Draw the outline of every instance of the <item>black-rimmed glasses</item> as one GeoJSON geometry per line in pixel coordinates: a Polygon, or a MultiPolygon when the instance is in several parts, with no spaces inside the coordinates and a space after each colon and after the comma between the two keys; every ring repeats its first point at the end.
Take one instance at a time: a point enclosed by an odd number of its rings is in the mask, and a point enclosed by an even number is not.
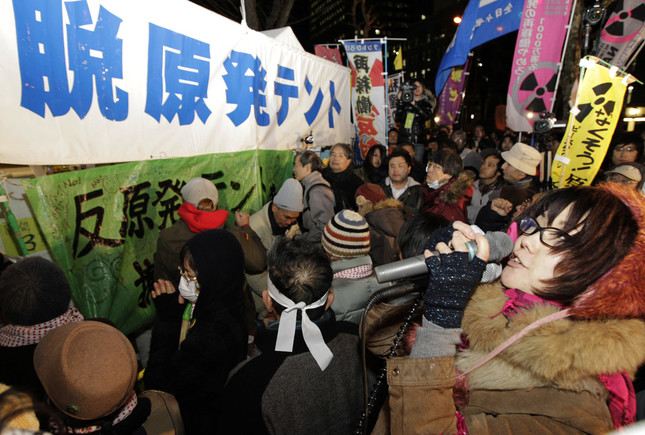
{"type": "Polygon", "coordinates": [[[541,227],[533,217],[524,217],[520,222],[519,227],[522,232],[527,235],[532,235],[539,231],[540,233],[539,238],[541,243],[548,247],[552,248],[560,242],[571,237],[571,236],[561,229],[554,227],[541,227]]]}

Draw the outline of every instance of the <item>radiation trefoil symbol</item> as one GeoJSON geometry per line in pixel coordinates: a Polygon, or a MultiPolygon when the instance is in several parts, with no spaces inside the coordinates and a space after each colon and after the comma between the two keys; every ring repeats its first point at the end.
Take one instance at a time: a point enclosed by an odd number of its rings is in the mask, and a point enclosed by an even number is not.
{"type": "Polygon", "coordinates": [[[616,11],[621,11],[616,15],[611,17],[607,22],[601,34],[601,38],[605,41],[612,43],[623,43],[632,40],[637,33],[640,32],[645,21],[645,4],[641,3],[630,10],[623,10],[625,1],[621,0],[616,7],[616,11]]]}
{"type": "Polygon", "coordinates": [[[551,105],[551,100],[555,91],[557,79],[558,64],[554,62],[539,62],[530,70],[527,68],[521,76],[513,83],[512,98],[512,103],[518,113],[531,112],[538,114],[545,111],[550,111],[551,105]]]}
{"type": "Polygon", "coordinates": [[[606,82],[595,86],[591,89],[596,97],[592,103],[586,103],[578,104],[578,112],[575,116],[575,119],[581,124],[588,115],[598,108],[603,109],[607,116],[611,117],[615,107],[615,101],[607,99],[604,95],[612,88],[612,82],[606,82]]]}

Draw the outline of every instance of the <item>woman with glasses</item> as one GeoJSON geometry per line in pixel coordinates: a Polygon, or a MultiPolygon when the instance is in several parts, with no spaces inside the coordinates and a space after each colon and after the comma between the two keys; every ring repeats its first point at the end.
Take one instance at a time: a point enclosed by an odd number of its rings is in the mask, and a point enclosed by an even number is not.
{"type": "Polygon", "coordinates": [[[246,357],[248,342],[246,320],[243,299],[244,271],[244,256],[240,245],[233,235],[224,230],[209,230],[197,234],[187,242],[181,253],[179,296],[170,282],[155,282],[155,297],[176,297],[187,306],[184,316],[185,326],[181,332],[185,336],[179,345],[180,331],[175,328],[153,327],[152,339],[155,351],[151,353],[144,377],[144,384],[147,389],[156,389],[172,393],[179,403],[187,434],[198,434],[211,433],[213,425],[212,417],[222,400],[221,394],[229,372],[246,357]]]}
{"type": "Polygon", "coordinates": [[[473,185],[474,179],[469,171],[463,171],[463,166],[461,158],[454,150],[445,149],[432,156],[427,165],[426,183],[424,187],[424,201],[423,212],[442,216],[450,222],[459,221],[468,222],[467,207],[473,195],[473,185]]]}
{"type": "Polygon", "coordinates": [[[528,207],[510,231],[515,241],[513,251],[497,283],[479,284],[489,251],[488,241],[463,223],[455,223],[452,229],[436,231],[428,241],[425,255],[430,274],[428,290],[424,293],[424,316],[409,357],[388,359],[389,398],[373,433],[383,433],[386,425],[391,433],[449,433],[504,434],[547,433],[556,434],[605,433],[634,422],[636,403],[630,378],[645,359],[645,269],[641,266],[645,251],[645,200],[637,192],[614,183],[596,187],[575,187],[547,192],[528,207]],[[466,244],[470,240],[476,240],[478,255],[469,263],[466,244]]]}

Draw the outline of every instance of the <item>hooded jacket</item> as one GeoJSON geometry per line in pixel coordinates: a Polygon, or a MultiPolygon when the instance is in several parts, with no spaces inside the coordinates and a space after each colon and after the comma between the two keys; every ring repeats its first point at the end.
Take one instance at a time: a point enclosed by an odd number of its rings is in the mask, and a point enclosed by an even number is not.
{"type": "MultiPolygon", "coordinates": [[[[560,310],[556,306],[540,304],[519,308],[514,316],[499,314],[508,299],[499,282],[488,285],[479,285],[473,294],[464,313],[462,326],[470,346],[453,357],[391,358],[388,362],[389,401],[380,414],[375,433],[446,433],[455,433],[462,423],[469,433],[487,434],[540,432],[564,434],[605,433],[614,428],[608,390],[598,377],[624,372],[632,376],[645,359],[645,298],[642,289],[645,278],[642,256],[645,251],[645,201],[637,193],[613,184],[599,187],[619,197],[630,209],[640,229],[628,254],[605,275],[576,297],[569,308],[571,316],[541,325],[513,343],[480,367],[467,374],[468,402],[460,405],[461,422],[457,421],[452,393],[456,383],[455,368],[462,371],[472,368],[499,345],[528,325],[560,310]],[[424,406],[413,408],[419,402],[432,403],[433,407],[424,406]]],[[[425,344],[435,343],[448,331],[424,321],[423,335],[425,344]]],[[[629,424],[630,416],[623,413],[623,421],[629,424]]]]}
{"type": "Polygon", "coordinates": [[[398,236],[401,228],[405,221],[415,214],[409,207],[405,207],[400,201],[392,198],[388,198],[375,204],[370,212],[366,213],[364,217],[368,223],[370,232],[370,256],[374,266],[390,263],[399,259],[398,254],[398,236]]]}
{"type": "Polygon", "coordinates": [[[193,323],[185,339],[177,350],[177,336],[161,336],[153,331],[152,339],[157,344],[155,354],[151,353],[144,380],[146,387],[169,392],[175,396],[180,406],[187,433],[207,433],[214,426],[212,410],[221,404],[221,394],[229,372],[238,363],[246,357],[247,347],[247,328],[243,302],[244,258],[241,247],[233,235],[223,230],[209,230],[198,234],[187,242],[188,248],[193,257],[200,290],[193,313],[193,323]]]}
{"type": "Polygon", "coordinates": [[[473,194],[473,179],[465,172],[461,172],[457,178],[453,177],[449,182],[435,190],[433,190],[424,185],[424,201],[423,212],[443,216],[450,222],[459,221],[468,222],[467,205],[469,204],[473,194]]]}

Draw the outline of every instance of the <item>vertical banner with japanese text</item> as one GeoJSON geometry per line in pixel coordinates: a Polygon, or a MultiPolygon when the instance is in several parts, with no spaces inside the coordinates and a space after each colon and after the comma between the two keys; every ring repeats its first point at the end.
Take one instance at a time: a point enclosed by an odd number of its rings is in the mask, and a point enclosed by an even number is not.
{"type": "Polygon", "coordinates": [[[612,137],[620,118],[625,92],[628,85],[636,79],[630,75],[624,76],[598,62],[598,58],[589,56],[581,60],[582,71],[576,104],[570,111],[569,119],[563,139],[554,157],[551,175],[553,187],[560,188],[581,185],[590,185],[599,169],[607,152],[612,137]]]}
{"type": "Polygon", "coordinates": [[[395,110],[396,110],[397,95],[399,91],[400,86],[404,81],[404,72],[393,74],[388,74],[387,78],[388,92],[387,96],[388,102],[388,125],[387,127],[388,133],[391,128],[396,128],[396,123],[394,119],[395,110]]]}
{"type": "Polygon", "coordinates": [[[17,164],[89,164],[123,162],[259,149],[290,149],[299,145],[299,139],[312,131],[320,146],[349,141],[353,135],[350,111],[350,70],[239,24],[186,0],[46,0],[6,0],[0,2],[0,72],[3,78],[0,84],[0,162],[17,164]]]}
{"type": "Polygon", "coordinates": [[[64,271],[71,284],[74,302],[86,317],[105,317],[111,320],[126,334],[150,324],[155,314],[151,299],[153,264],[159,230],[170,226],[179,219],[177,211],[181,203],[180,189],[190,178],[201,177],[209,179],[218,187],[220,201],[217,208],[230,211],[228,223],[234,224],[232,211],[238,209],[251,213],[260,209],[266,200],[275,194],[285,179],[291,176],[293,154],[289,151],[256,150],[176,159],[161,159],[121,164],[39,177],[25,182],[25,191],[54,260],[64,271]]]}
{"type": "Polygon", "coordinates": [[[561,57],[571,10],[572,0],[526,0],[518,33],[513,60],[506,105],[506,125],[515,131],[532,132],[534,122],[542,111],[552,112],[561,57]]]}
{"type": "Polygon", "coordinates": [[[453,68],[449,77],[439,98],[437,114],[439,118],[438,125],[453,125],[458,122],[458,113],[459,115],[468,69],[468,65],[470,58],[469,58],[463,66],[457,66],[453,68]]]}
{"type": "Polygon", "coordinates": [[[385,83],[383,74],[382,45],[380,41],[342,41],[351,67],[352,102],[355,124],[357,132],[360,155],[356,155],[354,161],[362,161],[370,147],[378,142],[384,145],[386,133],[385,106],[385,83]]]}

